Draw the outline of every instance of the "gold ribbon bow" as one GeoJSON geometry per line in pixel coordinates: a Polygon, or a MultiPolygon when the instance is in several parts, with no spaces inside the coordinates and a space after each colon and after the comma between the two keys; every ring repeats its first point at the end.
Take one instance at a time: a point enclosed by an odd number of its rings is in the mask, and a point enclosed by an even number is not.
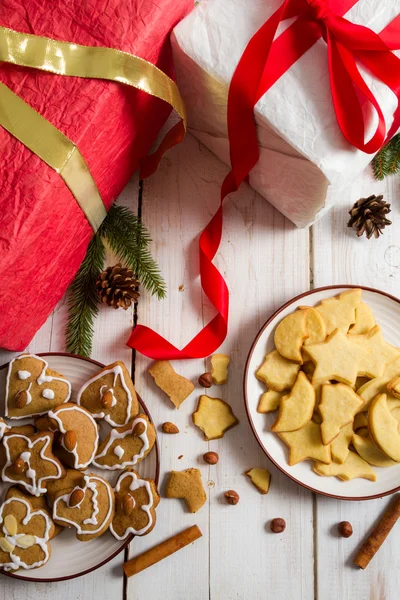
{"type": "MultiPolygon", "coordinates": [[[[102,79],[122,83],[143,91],[164,101],[171,105],[182,119],[168,134],[158,150],[148,158],[146,169],[148,175],[155,169],[164,152],[170,147],[182,140],[186,127],[186,116],[184,104],[175,82],[155,66],[143,59],[125,52],[105,47],[90,47],[14,31],[0,26],[0,61],[37,69],[60,75],[102,79]]],[[[0,82],[0,124],[8,131],[57,172],[61,176],[85,214],[95,232],[107,214],[95,182],[83,157],[74,143],[5,85],[0,82]]]]}

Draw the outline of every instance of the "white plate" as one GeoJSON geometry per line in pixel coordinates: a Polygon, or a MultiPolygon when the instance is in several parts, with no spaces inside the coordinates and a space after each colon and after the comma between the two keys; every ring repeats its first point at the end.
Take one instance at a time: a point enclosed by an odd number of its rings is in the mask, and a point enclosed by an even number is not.
{"type": "MultiPolygon", "coordinates": [[[[273,315],[262,328],[255,340],[249,354],[244,377],[244,390],[247,413],[254,433],[263,450],[279,469],[299,484],[317,493],[345,500],[365,500],[390,494],[400,489],[400,464],[390,468],[373,467],[377,476],[377,481],[373,482],[363,479],[356,479],[346,482],[334,477],[321,477],[312,471],[312,461],[305,461],[294,466],[288,466],[288,449],[278,436],[269,430],[276,417],[275,413],[260,414],[256,411],[260,396],[266,389],[262,382],[255,377],[255,373],[265,358],[265,354],[274,349],[274,332],[278,323],[286,316],[302,305],[314,306],[324,299],[337,295],[348,288],[361,286],[333,286],[314,290],[297,297],[286,304],[273,315]]],[[[382,329],[385,339],[393,345],[400,348],[400,300],[377,290],[362,288],[364,301],[371,307],[377,323],[382,329]]]]}
{"type": "MultiPolygon", "coordinates": [[[[81,542],[76,539],[75,529],[66,529],[51,541],[51,557],[47,564],[37,570],[20,570],[11,576],[26,580],[39,581],[57,581],[81,576],[103,565],[125,548],[133,536],[123,542],[116,540],[108,531],[101,536],[88,542],[81,542]]],[[[68,354],[49,354],[41,354],[46,360],[51,368],[61,373],[71,382],[73,391],[71,400],[75,401],[77,389],[105,365],[68,354]]],[[[152,478],[157,482],[159,469],[158,448],[156,441],[155,447],[145,460],[136,467],[141,476],[152,478]]],[[[103,470],[90,466],[86,471],[97,473],[114,485],[120,471],[112,471],[103,470]]],[[[3,368],[0,372],[0,414],[4,416],[4,388],[7,369],[3,368]]],[[[9,424],[21,425],[33,421],[26,420],[12,421],[8,420],[9,424]]],[[[142,408],[151,418],[140,398],[142,408]]],[[[2,571],[6,576],[11,574],[2,571]]],[[[3,484],[3,494],[5,485],[3,484]]]]}

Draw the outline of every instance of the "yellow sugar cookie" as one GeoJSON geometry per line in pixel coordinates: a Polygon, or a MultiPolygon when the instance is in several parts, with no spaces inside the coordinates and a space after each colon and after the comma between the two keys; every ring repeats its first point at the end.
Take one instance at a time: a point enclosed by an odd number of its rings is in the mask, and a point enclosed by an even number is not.
{"type": "Polygon", "coordinates": [[[390,411],[392,412],[398,408],[400,407],[400,399],[393,396],[389,393],[386,393],[387,397],[387,403],[390,411]]]}
{"type": "Polygon", "coordinates": [[[292,466],[307,459],[312,459],[328,464],[331,462],[331,453],[330,446],[324,446],[321,439],[320,426],[312,421],[310,421],[302,428],[292,432],[283,432],[278,434],[279,436],[289,448],[289,465],[292,466]]]}
{"type": "MultiPolygon", "coordinates": [[[[305,361],[304,361],[302,366],[301,369],[307,376],[310,380],[311,382],[315,370],[315,366],[313,362],[310,360],[305,359],[307,360],[305,361]]],[[[303,353],[304,356],[307,353],[303,353]]]]}
{"type": "Polygon", "coordinates": [[[193,423],[200,428],[203,432],[206,440],[218,439],[222,437],[226,431],[239,423],[238,419],[235,417],[229,404],[218,398],[212,398],[205,395],[201,395],[199,401],[196,411],[192,414],[193,423]]]}
{"type": "Polygon", "coordinates": [[[370,378],[366,377],[357,377],[355,384],[355,390],[358,391],[358,389],[359,389],[369,381],[370,381],[370,378]]]}
{"type": "Polygon", "coordinates": [[[352,337],[348,336],[338,329],[335,329],[323,343],[307,346],[306,351],[316,366],[312,381],[315,384],[322,383],[328,380],[335,380],[349,385],[354,386],[357,376],[360,362],[368,352],[353,341],[352,337]]]}
{"type": "Polygon", "coordinates": [[[228,379],[228,368],[230,360],[230,356],[226,354],[214,354],[211,358],[211,370],[212,380],[215,385],[221,385],[226,383],[228,379]]]}
{"type": "Polygon", "coordinates": [[[387,385],[387,389],[391,394],[397,398],[400,398],[400,376],[395,376],[392,380],[391,379],[387,385]]]}
{"type": "Polygon", "coordinates": [[[278,392],[271,389],[261,395],[257,409],[257,413],[266,413],[276,411],[279,407],[280,401],[285,392],[278,392]]]}
{"type": "Polygon", "coordinates": [[[369,428],[367,427],[362,427],[357,430],[357,435],[358,435],[365,438],[369,437],[369,428]]]}
{"type": "Polygon", "coordinates": [[[380,394],[375,398],[371,404],[369,412],[369,429],[372,437],[377,445],[388,457],[397,462],[400,462],[400,435],[398,429],[398,420],[393,416],[388,407],[386,394],[380,394]]]}
{"type": "Polygon", "coordinates": [[[354,335],[363,335],[368,333],[376,324],[372,311],[368,305],[364,302],[360,302],[360,304],[356,307],[355,312],[356,319],[355,324],[351,326],[349,330],[349,334],[354,335]]]}
{"type": "Polygon", "coordinates": [[[355,323],[356,319],[355,309],[360,304],[361,296],[361,290],[357,289],[342,292],[338,297],[336,297],[327,299],[322,301],[316,308],[321,314],[325,322],[327,335],[331,334],[335,329],[339,329],[344,333],[348,333],[349,327],[355,323]]]}
{"type": "Polygon", "coordinates": [[[345,481],[351,480],[355,478],[364,478],[372,481],[376,481],[376,474],[369,464],[353,451],[350,451],[346,460],[343,464],[333,462],[328,465],[319,462],[315,463],[313,469],[318,475],[325,476],[335,476],[345,481]]]}
{"type": "Polygon", "coordinates": [[[386,393],[388,380],[384,376],[379,378],[371,379],[365,384],[357,390],[357,394],[364,400],[364,404],[360,410],[364,412],[368,410],[370,405],[372,401],[377,395],[382,393],[386,393]]]}
{"type": "Polygon", "coordinates": [[[349,386],[339,383],[337,384],[323,384],[321,400],[318,409],[322,418],[321,429],[321,434],[324,445],[330,444],[336,437],[339,433],[342,427],[353,421],[354,415],[363,403],[363,401],[349,386]]]}
{"type": "Polygon", "coordinates": [[[372,465],[380,467],[388,467],[395,466],[397,463],[389,458],[386,454],[382,452],[371,438],[354,434],[352,438],[352,444],[357,453],[367,462],[372,465]]]}
{"type": "Polygon", "coordinates": [[[282,432],[293,431],[302,428],[312,417],[315,405],[315,392],[314,388],[304,373],[299,371],[296,381],[291,391],[288,395],[282,397],[280,402],[279,413],[276,422],[271,426],[271,430],[275,432],[282,432]]]}
{"type": "Polygon", "coordinates": [[[397,407],[392,410],[391,411],[392,416],[398,421],[400,427],[400,407],[397,407]]]}
{"type": "Polygon", "coordinates": [[[256,373],[256,377],[267,385],[271,389],[278,391],[288,390],[292,388],[296,380],[297,374],[300,368],[300,365],[290,361],[281,356],[277,350],[274,350],[266,355],[266,357],[263,363],[256,373]]]}
{"type": "Polygon", "coordinates": [[[308,337],[304,341],[304,346],[319,343],[325,341],[327,335],[325,322],[321,314],[317,309],[310,307],[311,308],[305,307],[303,309],[306,313],[306,330],[308,337]]]}
{"type": "Polygon", "coordinates": [[[306,329],[306,311],[298,310],[285,317],[278,325],[275,331],[274,340],[276,348],[281,355],[285,358],[300,364],[303,362],[301,351],[304,341],[308,336],[306,329]]]}
{"type": "Polygon", "coordinates": [[[251,480],[253,484],[258,490],[262,494],[267,494],[269,490],[271,479],[270,473],[267,469],[259,468],[253,468],[245,472],[245,473],[251,480]]]}
{"type": "Polygon", "coordinates": [[[351,422],[342,427],[336,438],[332,441],[330,445],[331,449],[332,460],[337,463],[343,464],[346,460],[348,456],[349,452],[349,446],[353,436],[353,423],[351,422]]]}
{"type": "Polygon", "coordinates": [[[380,377],[384,374],[386,366],[396,359],[400,357],[400,351],[396,348],[385,341],[380,327],[377,325],[366,335],[350,336],[353,341],[368,351],[362,358],[358,367],[358,376],[365,376],[373,378],[380,377]]]}

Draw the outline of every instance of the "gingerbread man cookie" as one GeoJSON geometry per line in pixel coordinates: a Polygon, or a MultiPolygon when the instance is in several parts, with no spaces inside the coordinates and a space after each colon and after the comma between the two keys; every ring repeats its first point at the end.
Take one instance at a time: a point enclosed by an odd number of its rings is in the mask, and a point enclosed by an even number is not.
{"type": "Polygon", "coordinates": [[[112,534],[117,540],[121,541],[127,538],[131,534],[140,536],[148,533],[154,528],[156,521],[156,516],[155,509],[159,503],[160,499],[155,482],[150,479],[141,479],[138,473],[133,470],[129,470],[121,474],[114,489],[116,501],[116,511],[112,522],[110,526],[110,530],[112,534]]]}
{"type": "Polygon", "coordinates": [[[93,474],[88,474],[83,476],[81,485],[77,486],[56,498],[53,507],[53,518],[56,523],[65,526],[75,527],[77,539],[84,542],[96,538],[106,531],[114,517],[115,501],[114,492],[110,484],[102,478],[93,474]]]}
{"type": "Polygon", "coordinates": [[[15,358],[9,364],[6,381],[5,404],[5,416],[11,419],[17,419],[44,414],[49,410],[69,400],[71,393],[71,384],[65,377],[49,368],[47,362],[41,357],[31,354],[26,354],[15,358]]]}
{"type": "Polygon", "coordinates": [[[2,477],[3,481],[20,485],[33,495],[36,496],[46,493],[46,482],[50,479],[58,479],[65,476],[65,470],[61,463],[54,455],[52,451],[53,436],[53,432],[40,432],[31,437],[20,434],[11,434],[4,437],[3,442],[6,454],[6,462],[2,470],[2,477]]]}
{"type": "Polygon", "coordinates": [[[92,414],[95,419],[103,419],[114,427],[125,425],[134,417],[139,413],[139,406],[135,390],[131,378],[127,369],[123,362],[116,362],[100,370],[96,375],[84,384],[78,393],[77,400],[77,404],[83,406],[92,414]]]}
{"type": "Polygon", "coordinates": [[[98,452],[93,461],[93,465],[103,469],[114,470],[134,466],[144,458],[151,450],[155,442],[156,434],[154,426],[145,414],[139,414],[133,421],[122,427],[111,430],[108,436],[99,446],[98,452]]]}
{"type": "Polygon", "coordinates": [[[50,422],[51,429],[55,427],[61,434],[59,442],[63,450],[61,458],[67,465],[75,469],[86,469],[93,460],[97,450],[99,437],[97,424],[92,415],[84,408],[72,403],[68,403],[60,406],[49,412],[47,416],[50,422]]]}
{"type": "Polygon", "coordinates": [[[54,532],[54,524],[48,513],[42,510],[34,510],[30,502],[24,498],[9,498],[2,505],[0,509],[0,566],[6,571],[14,571],[20,568],[31,569],[43,566],[50,559],[50,546],[49,541],[54,532]]]}

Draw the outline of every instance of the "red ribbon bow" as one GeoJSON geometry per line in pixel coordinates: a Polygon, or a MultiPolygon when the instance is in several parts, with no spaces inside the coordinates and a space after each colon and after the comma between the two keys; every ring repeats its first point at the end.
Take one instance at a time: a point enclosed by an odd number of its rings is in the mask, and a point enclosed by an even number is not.
{"type": "Polygon", "coordinates": [[[292,65],[322,37],[327,43],[329,72],[333,103],[339,127],[350,144],[366,153],[374,154],[397,132],[400,126],[400,61],[391,51],[400,48],[400,15],[378,35],[366,27],[352,23],[342,16],[359,0],[286,0],[250,40],[233,75],[228,94],[228,132],[232,168],[222,184],[220,207],[200,236],[200,273],[202,288],[218,313],[181,351],[148,327],[137,325],[127,344],[152,359],[202,358],[211,354],[220,346],[227,335],[229,294],[225,281],[212,262],[220,244],[222,232],[222,203],[227,194],[236,191],[258,161],[259,153],[254,115],[254,105],[292,65]],[[386,132],[385,120],[379,104],[358,70],[357,62],[361,63],[378,79],[388,86],[397,96],[399,103],[390,131],[386,132]],[[377,112],[378,124],[371,138],[365,142],[365,127],[362,107],[365,103],[377,112]],[[279,25],[283,20],[298,17],[278,38],[274,39],[279,25]]]}

